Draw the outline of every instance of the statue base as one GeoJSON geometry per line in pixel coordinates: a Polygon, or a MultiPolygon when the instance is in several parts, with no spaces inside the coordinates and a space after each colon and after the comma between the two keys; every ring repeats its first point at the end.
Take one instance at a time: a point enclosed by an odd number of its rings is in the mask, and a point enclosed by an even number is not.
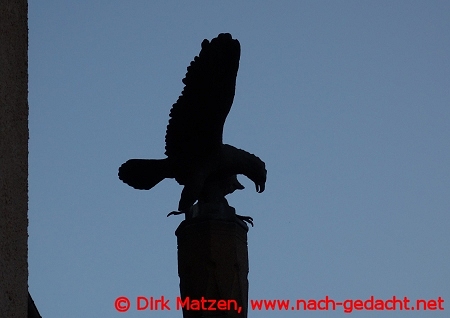
{"type": "Polygon", "coordinates": [[[248,309],[248,281],[247,277],[249,269],[248,262],[247,234],[248,228],[244,222],[236,217],[234,208],[223,205],[211,204],[211,206],[201,205],[192,211],[179,226],[176,231],[178,247],[178,272],[180,279],[180,293],[184,318],[199,317],[233,317],[246,318],[248,309]],[[208,207],[212,209],[204,209],[208,207]]]}

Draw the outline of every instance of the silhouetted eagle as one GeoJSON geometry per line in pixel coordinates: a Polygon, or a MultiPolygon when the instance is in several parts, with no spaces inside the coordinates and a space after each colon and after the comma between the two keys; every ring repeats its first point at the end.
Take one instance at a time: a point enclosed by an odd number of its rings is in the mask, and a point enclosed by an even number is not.
{"type": "Polygon", "coordinates": [[[240,56],[240,45],[238,40],[232,38],[231,34],[219,34],[217,38],[202,41],[200,54],[191,62],[183,82],[185,87],[177,101],[172,107],[166,133],[165,159],[130,159],[119,168],[119,179],[136,189],[149,190],[165,178],[175,178],[178,183],[184,186],[178,208],[181,213],[188,211],[196,201],[203,202],[226,202],[225,195],[243,187],[237,180],[236,175],[243,174],[253,181],[259,193],[264,191],[267,173],[264,162],[254,155],[222,142],[223,127],[233,101],[240,56]]]}

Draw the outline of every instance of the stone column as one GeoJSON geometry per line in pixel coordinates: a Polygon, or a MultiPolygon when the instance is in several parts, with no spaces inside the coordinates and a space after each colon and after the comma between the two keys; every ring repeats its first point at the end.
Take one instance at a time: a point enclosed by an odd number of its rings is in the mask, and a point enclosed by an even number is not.
{"type": "Polygon", "coordinates": [[[27,229],[28,223],[27,213],[28,209],[28,74],[28,64],[27,60],[28,46],[27,0],[0,0],[0,7],[0,317],[27,317],[28,297],[27,229]]]}
{"type": "Polygon", "coordinates": [[[236,217],[233,208],[228,206],[218,208],[228,216],[217,216],[217,205],[215,211],[210,211],[194,217],[189,217],[181,223],[175,233],[177,237],[178,247],[178,271],[180,279],[180,292],[181,298],[177,305],[183,306],[183,318],[200,317],[237,317],[242,318],[247,317],[248,299],[248,282],[247,277],[249,269],[248,262],[247,235],[248,229],[247,225],[236,217]],[[197,310],[199,306],[204,309],[210,307],[218,310],[197,310]],[[231,310],[220,310],[227,308],[231,310]]]}

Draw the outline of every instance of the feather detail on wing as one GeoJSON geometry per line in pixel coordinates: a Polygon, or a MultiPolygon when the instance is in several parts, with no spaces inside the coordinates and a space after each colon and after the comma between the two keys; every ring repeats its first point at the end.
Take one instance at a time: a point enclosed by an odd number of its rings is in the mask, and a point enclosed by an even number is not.
{"type": "Polygon", "coordinates": [[[220,34],[210,42],[205,39],[202,43],[202,48],[200,53],[190,64],[183,82],[185,86],[181,95],[170,111],[170,118],[167,128],[165,140],[166,141],[165,154],[176,161],[195,157],[199,158],[207,156],[220,148],[222,141],[223,127],[234,98],[237,73],[239,65],[240,47],[238,40],[232,38],[230,34],[220,34]]]}

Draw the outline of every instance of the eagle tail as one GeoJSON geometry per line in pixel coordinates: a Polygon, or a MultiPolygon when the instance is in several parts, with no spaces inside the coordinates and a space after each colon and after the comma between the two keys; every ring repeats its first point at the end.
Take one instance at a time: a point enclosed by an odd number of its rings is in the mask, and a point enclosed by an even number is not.
{"type": "Polygon", "coordinates": [[[165,159],[131,159],[120,166],[118,174],[119,179],[133,188],[141,190],[149,190],[165,178],[172,178],[171,168],[167,158],[165,159]]]}

